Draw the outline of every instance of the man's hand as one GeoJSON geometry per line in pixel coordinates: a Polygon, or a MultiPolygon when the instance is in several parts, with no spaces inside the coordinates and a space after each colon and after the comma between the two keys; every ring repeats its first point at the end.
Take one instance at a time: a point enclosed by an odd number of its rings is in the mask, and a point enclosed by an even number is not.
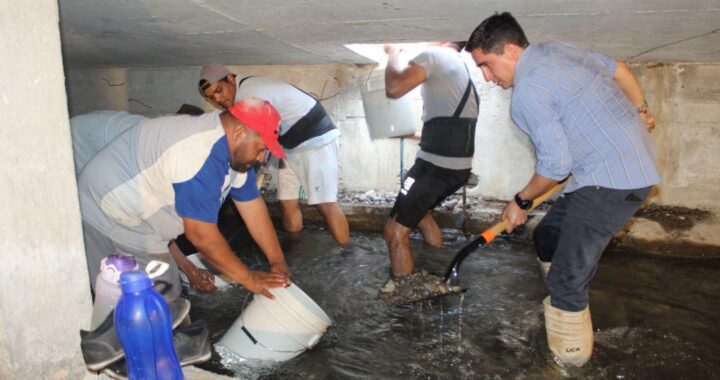
{"type": "Polygon", "coordinates": [[[506,230],[507,233],[511,233],[515,228],[521,225],[525,224],[528,218],[527,212],[519,207],[514,200],[508,203],[504,209],[502,215],[502,219],[506,221],[507,225],[506,230]]]}
{"type": "Polygon", "coordinates": [[[642,104],[636,108],[637,111],[646,129],[649,130],[653,129],[655,125],[655,120],[654,116],[650,111],[647,102],[643,100],[642,104]]]}
{"type": "Polygon", "coordinates": [[[274,296],[270,293],[269,288],[285,287],[290,285],[290,279],[286,275],[256,271],[250,271],[248,279],[241,284],[254,294],[261,294],[273,300],[274,296]]]}
{"type": "Polygon", "coordinates": [[[204,269],[194,266],[185,273],[192,288],[201,292],[213,292],[217,290],[214,279],[214,275],[210,272],[204,269]]]}
{"type": "Polygon", "coordinates": [[[174,239],[170,241],[168,247],[170,253],[181,271],[186,274],[191,287],[192,288],[201,292],[212,292],[217,290],[214,280],[214,275],[208,271],[197,267],[197,266],[187,259],[178,246],[176,241],[174,239]]]}
{"type": "Polygon", "coordinates": [[[283,261],[281,262],[271,263],[270,272],[270,273],[283,275],[287,277],[287,278],[291,278],[291,272],[289,268],[286,263],[283,261]]]}
{"type": "Polygon", "coordinates": [[[655,126],[655,119],[654,115],[650,111],[646,109],[645,112],[641,112],[640,114],[641,120],[642,120],[644,125],[647,130],[652,130],[655,126]]]}
{"type": "Polygon", "coordinates": [[[394,44],[384,44],[383,48],[386,54],[390,55],[390,54],[398,52],[400,50],[398,46],[394,44]]]}

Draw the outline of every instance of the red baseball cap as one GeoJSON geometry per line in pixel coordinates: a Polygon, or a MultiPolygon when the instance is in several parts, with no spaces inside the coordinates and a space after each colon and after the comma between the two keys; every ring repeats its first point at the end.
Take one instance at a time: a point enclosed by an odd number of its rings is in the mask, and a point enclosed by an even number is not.
{"type": "Polygon", "coordinates": [[[258,133],[271,153],[278,158],[285,158],[286,154],[283,150],[278,140],[279,136],[279,129],[281,117],[278,112],[269,102],[256,97],[249,97],[241,100],[228,108],[229,113],[243,124],[258,133]]]}

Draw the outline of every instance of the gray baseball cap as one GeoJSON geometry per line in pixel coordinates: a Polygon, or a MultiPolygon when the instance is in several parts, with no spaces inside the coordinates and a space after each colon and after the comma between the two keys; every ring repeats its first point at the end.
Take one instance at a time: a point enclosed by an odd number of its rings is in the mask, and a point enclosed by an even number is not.
{"type": "Polygon", "coordinates": [[[198,88],[201,93],[208,87],[212,85],[218,81],[228,76],[230,73],[225,66],[215,63],[210,63],[212,64],[207,64],[202,67],[198,80],[198,88]]]}

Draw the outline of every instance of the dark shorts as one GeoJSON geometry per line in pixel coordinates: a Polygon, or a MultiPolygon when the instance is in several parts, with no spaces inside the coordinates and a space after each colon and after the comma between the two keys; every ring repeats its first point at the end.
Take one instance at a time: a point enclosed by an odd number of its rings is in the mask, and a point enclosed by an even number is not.
{"type": "MultiPolygon", "coordinates": [[[[217,226],[231,248],[234,252],[238,252],[251,246],[254,242],[244,222],[236,208],[231,198],[229,195],[222,205],[219,213],[217,226]]],[[[187,256],[198,252],[197,248],[190,242],[183,233],[176,238],[176,243],[183,254],[187,256]]]]}
{"type": "Polygon", "coordinates": [[[390,214],[390,218],[394,218],[400,224],[409,228],[415,228],[425,214],[442,202],[445,198],[454,193],[468,182],[471,169],[455,170],[438,167],[424,160],[418,158],[407,173],[390,214]]]}

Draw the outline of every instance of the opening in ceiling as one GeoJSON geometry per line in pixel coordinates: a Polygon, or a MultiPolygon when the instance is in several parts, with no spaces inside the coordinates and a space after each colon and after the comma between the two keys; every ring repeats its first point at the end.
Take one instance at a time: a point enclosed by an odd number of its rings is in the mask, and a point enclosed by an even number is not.
{"type": "MultiPolygon", "coordinates": [[[[364,57],[377,63],[376,67],[369,71],[367,77],[363,78],[359,84],[370,136],[372,140],[395,137],[414,135],[422,125],[419,110],[419,99],[418,88],[397,99],[391,99],[386,96],[385,89],[384,74],[387,61],[387,55],[384,50],[384,44],[350,44],[345,46],[352,51],[364,57]]],[[[425,43],[398,44],[400,49],[399,61],[400,67],[406,66],[409,60],[418,55],[429,44],[425,43]]]]}
{"type": "MultiPolygon", "coordinates": [[[[377,63],[380,67],[385,68],[387,61],[387,55],[384,50],[385,43],[381,43],[379,44],[346,44],[345,47],[354,52],[377,63]]],[[[419,54],[424,49],[430,44],[427,42],[419,42],[415,43],[399,43],[395,44],[400,48],[400,60],[401,65],[407,64],[407,61],[419,54]]]]}

